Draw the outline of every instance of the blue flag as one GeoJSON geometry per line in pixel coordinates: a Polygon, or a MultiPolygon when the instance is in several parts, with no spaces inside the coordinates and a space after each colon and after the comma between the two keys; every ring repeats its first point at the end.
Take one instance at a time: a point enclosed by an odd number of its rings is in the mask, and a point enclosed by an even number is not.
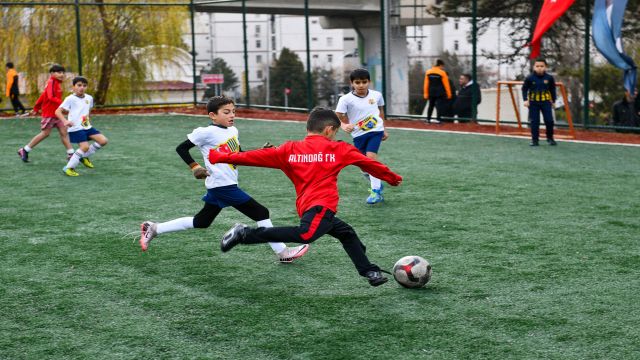
{"type": "Polygon", "coordinates": [[[613,65],[624,71],[624,87],[632,95],[634,94],[637,78],[637,68],[633,59],[626,55],[623,49],[621,36],[622,30],[623,17],[628,0],[595,0],[592,31],[593,40],[596,47],[605,58],[613,65]]]}

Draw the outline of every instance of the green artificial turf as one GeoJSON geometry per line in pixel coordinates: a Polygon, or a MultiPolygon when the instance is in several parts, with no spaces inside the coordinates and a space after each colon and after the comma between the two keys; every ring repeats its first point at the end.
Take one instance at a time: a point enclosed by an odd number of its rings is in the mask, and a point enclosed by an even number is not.
{"type": "MultiPolygon", "coordinates": [[[[371,260],[387,270],[404,255],[421,255],[433,264],[433,279],[423,290],[404,289],[393,281],[374,289],[358,275],[338,242],[327,235],[314,243],[305,257],[290,265],[279,264],[267,245],[241,246],[223,255],[219,250],[219,237],[236,222],[252,222],[233,209],[225,209],[210,228],[164,234],[153,241],[147,254],[140,251],[136,239],[142,220],[164,221],[195,214],[202,207],[203,182],[195,180],[174,149],[193,128],[209,123],[206,117],[170,116],[93,116],[94,125],[110,139],[110,144],[92,157],[96,169],[79,168],[80,178],[64,177],[65,153],[55,133],[30,153],[31,163],[22,164],[15,152],[38,132],[38,119],[0,120],[1,163],[0,194],[0,359],[12,359],[598,359],[640,359],[640,282],[640,147],[567,143],[530,149],[525,139],[395,130],[381,148],[380,159],[406,179],[400,188],[385,187],[385,203],[367,207],[368,186],[356,167],[345,168],[340,178],[341,201],[338,215],[357,229],[371,260]]],[[[240,167],[240,187],[270,209],[274,225],[297,225],[293,185],[277,170],[240,167]]],[[[305,124],[237,120],[244,149],[304,137],[305,124]]]]}

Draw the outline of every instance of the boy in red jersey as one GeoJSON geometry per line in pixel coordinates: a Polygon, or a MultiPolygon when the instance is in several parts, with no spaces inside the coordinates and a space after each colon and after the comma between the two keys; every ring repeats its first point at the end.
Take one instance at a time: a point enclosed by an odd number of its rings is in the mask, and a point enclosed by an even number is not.
{"type": "Polygon", "coordinates": [[[352,145],[334,139],[341,126],[341,122],[331,109],[317,108],[310,113],[307,123],[307,136],[302,141],[290,141],[276,148],[261,149],[240,153],[224,153],[214,150],[209,151],[209,159],[211,163],[223,163],[281,169],[293,183],[297,192],[296,208],[302,222],[297,226],[265,228],[250,228],[243,224],[237,224],[224,235],[221,244],[221,251],[226,252],[238,244],[252,244],[277,241],[309,244],[325,234],[329,234],[339,240],[361,276],[365,276],[373,287],[385,283],[388,279],[381,274],[381,268],[370,262],[365,253],[365,247],[352,227],[335,216],[339,199],[337,184],[338,173],[348,165],[358,166],[364,171],[395,186],[402,182],[402,177],[394,173],[385,165],[362,154],[352,145]]]}
{"type": "Polygon", "coordinates": [[[55,112],[62,103],[62,94],[61,83],[64,79],[65,73],[64,67],[56,64],[51,67],[49,71],[51,76],[47,82],[46,87],[34,106],[32,113],[34,116],[42,109],[41,132],[34,137],[28,144],[18,150],[18,154],[23,162],[28,162],[28,153],[38,144],[49,136],[53,128],[57,126],[60,138],[67,151],[67,159],[75,152],[68,138],[67,126],[56,116],[55,112]]]}

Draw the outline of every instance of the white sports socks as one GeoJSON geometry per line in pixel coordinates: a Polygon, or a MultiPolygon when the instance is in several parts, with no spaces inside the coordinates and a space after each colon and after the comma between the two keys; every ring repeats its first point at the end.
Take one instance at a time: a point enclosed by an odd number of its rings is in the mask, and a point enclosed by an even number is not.
{"type": "Polygon", "coordinates": [[[157,234],[160,234],[168,232],[172,232],[190,229],[194,228],[193,223],[193,217],[183,217],[161,223],[157,223],[157,234]]]}
{"type": "MultiPolygon", "coordinates": [[[[272,243],[270,242],[269,244],[274,252],[278,254],[287,248],[286,244],[280,242],[276,243],[272,243]]],[[[264,219],[266,220],[261,220],[256,222],[258,227],[273,227],[273,225],[270,219],[264,219]]]]}

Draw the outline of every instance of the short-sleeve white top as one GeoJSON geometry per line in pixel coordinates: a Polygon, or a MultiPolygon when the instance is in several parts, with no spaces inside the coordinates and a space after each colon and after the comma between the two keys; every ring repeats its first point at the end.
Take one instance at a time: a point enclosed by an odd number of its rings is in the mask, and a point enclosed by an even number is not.
{"type": "Polygon", "coordinates": [[[341,97],[338,102],[336,112],[343,113],[348,117],[349,123],[354,125],[354,130],[351,134],[354,138],[370,132],[384,131],[383,119],[380,116],[380,112],[379,107],[384,106],[384,100],[381,93],[375,90],[369,89],[367,95],[363,97],[357,96],[352,92],[341,97]]]}
{"type": "Polygon", "coordinates": [[[238,138],[238,130],[234,126],[226,128],[214,125],[204,127],[200,127],[193,130],[187,137],[190,141],[198,147],[203,156],[205,165],[210,175],[205,179],[205,185],[208,189],[213,188],[237,184],[238,180],[238,172],[235,165],[221,163],[213,164],[209,163],[208,154],[211,149],[225,153],[239,152],[240,148],[240,144],[238,138]]]}
{"type": "Polygon", "coordinates": [[[63,102],[59,107],[69,112],[68,116],[68,120],[72,122],[72,126],[67,130],[71,132],[90,129],[92,126],[89,118],[90,110],[93,106],[93,99],[91,95],[86,94],[82,97],[73,94],[66,97],[63,102]]]}

